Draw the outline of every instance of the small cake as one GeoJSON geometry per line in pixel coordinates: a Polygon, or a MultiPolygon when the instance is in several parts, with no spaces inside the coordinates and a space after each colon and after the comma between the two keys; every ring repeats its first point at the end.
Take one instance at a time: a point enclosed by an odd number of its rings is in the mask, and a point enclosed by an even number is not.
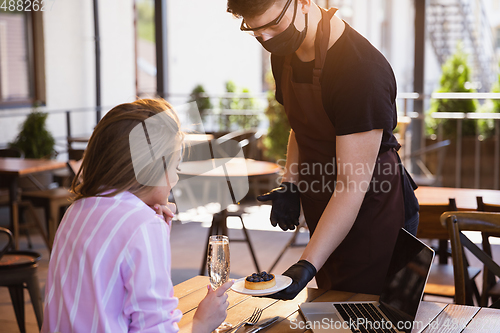
{"type": "Polygon", "coordinates": [[[276,285],[276,280],[274,275],[272,274],[268,274],[268,273],[264,271],[260,273],[254,273],[251,275],[246,277],[245,282],[245,287],[246,289],[257,290],[262,290],[271,288],[276,285]]]}

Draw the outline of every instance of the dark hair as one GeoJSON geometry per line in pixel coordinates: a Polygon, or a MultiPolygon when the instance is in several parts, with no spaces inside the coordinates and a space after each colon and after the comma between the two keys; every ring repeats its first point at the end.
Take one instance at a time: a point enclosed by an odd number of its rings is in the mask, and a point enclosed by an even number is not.
{"type": "MultiPolygon", "coordinates": [[[[164,121],[156,126],[163,128],[159,134],[162,140],[154,138],[157,144],[152,143],[152,149],[164,155],[181,146],[183,137],[178,116],[170,104],[164,100],[142,99],[134,102],[119,105],[110,110],[99,122],[95,128],[91,137],[80,168],[73,181],[71,189],[76,195],[75,200],[87,197],[101,195],[106,192],[105,196],[113,196],[125,190],[135,194],[148,192],[153,188],[149,179],[141,181],[141,175],[165,176],[164,162],[159,167],[153,163],[147,163],[152,159],[149,151],[135,155],[133,162],[132,157],[134,147],[130,137],[138,124],[141,130],[150,117],[159,115],[164,121]],[[139,162],[141,169],[136,169],[139,162]]],[[[156,116],[152,122],[158,123],[156,116]]]]}
{"type": "Polygon", "coordinates": [[[262,14],[271,7],[274,3],[278,2],[284,2],[284,0],[228,0],[227,5],[227,11],[237,18],[246,17],[250,18],[255,17],[262,14]]]}

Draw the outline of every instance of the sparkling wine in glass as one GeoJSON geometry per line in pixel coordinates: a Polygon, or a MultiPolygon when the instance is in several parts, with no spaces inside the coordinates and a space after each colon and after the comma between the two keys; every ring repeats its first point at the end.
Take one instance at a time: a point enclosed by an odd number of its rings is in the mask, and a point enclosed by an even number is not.
{"type": "Polygon", "coordinates": [[[215,236],[210,236],[209,241],[208,256],[207,260],[208,268],[208,273],[210,278],[210,282],[214,290],[221,286],[223,284],[228,281],[229,276],[230,272],[230,261],[229,244],[229,240],[227,236],[219,235],[213,235],[215,236]]]}
{"type": "MultiPolygon", "coordinates": [[[[230,270],[230,263],[229,240],[227,236],[221,235],[214,235],[209,238],[208,252],[207,263],[211,286],[215,290],[228,281],[230,270]]],[[[224,321],[214,332],[222,332],[232,328],[232,325],[224,321]]]]}

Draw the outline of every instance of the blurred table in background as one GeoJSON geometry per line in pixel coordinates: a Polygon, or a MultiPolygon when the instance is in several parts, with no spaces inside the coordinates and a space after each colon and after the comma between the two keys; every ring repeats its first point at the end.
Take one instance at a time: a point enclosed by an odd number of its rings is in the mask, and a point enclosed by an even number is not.
{"type": "Polygon", "coordinates": [[[53,160],[39,159],[4,158],[0,158],[0,175],[1,183],[5,183],[9,189],[10,217],[10,227],[12,230],[14,238],[14,246],[16,250],[19,248],[19,204],[18,181],[20,177],[42,172],[55,170],[65,168],[67,167],[66,162],[53,160]]]}
{"type": "MultiPolygon", "coordinates": [[[[228,212],[227,207],[231,204],[236,204],[248,193],[249,187],[249,180],[260,177],[265,177],[278,174],[281,170],[280,166],[274,163],[234,157],[235,158],[228,158],[183,162],[179,166],[180,170],[178,173],[180,178],[179,185],[186,192],[193,207],[202,206],[211,202],[219,202],[221,206],[221,211],[214,214],[211,225],[208,232],[207,243],[205,249],[208,250],[208,236],[215,235],[228,235],[227,220],[227,216],[234,216],[240,218],[245,238],[244,240],[234,239],[230,239],[231,242],[240,241],[247,242],[257,270],[260,271],[253,248],[251,243],[240,211],[234,212],[228,212]],[[203,195],[197,199],[193,192],[200,192],[196,188],[192,188],[195,184],[194,180],[196,180],[201,184],[203,195]],[[190,178],[194,181],[190,184],[187,182],[190,178]]],[[[201,276],[205,271],[207,253],[205,253],[200,271],[201,276]]],[[[181,205],[176,198],[176,204],[181,205]]]]}
{"type": "Polygon", "coordinates": [[[420,205],[443,204],[448,204],[450,198],[455,199],[458,209],[477,210],[477,201],[476,197],[481,196],[485,203],[493,203],[500,204],[500,190],[473,189],[465,188],[430,187],[426,186],[420,186],[415,192],[420,204],[420,205]]]}

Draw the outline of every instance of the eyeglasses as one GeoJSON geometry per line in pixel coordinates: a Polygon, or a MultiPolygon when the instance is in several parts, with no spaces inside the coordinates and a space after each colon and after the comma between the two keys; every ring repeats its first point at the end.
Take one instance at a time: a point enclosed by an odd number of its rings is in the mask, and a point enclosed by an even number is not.
{"type": "MultiPolygon", "coordinates": [[[[270,22],[264,25],[258,27],[252,28],[247,25],[244,19],[242,21],[240,28],[240,30],[252,34],[256,31],[274,26],[279,24],[283,18],[286,12],[290,5],[293,0],[288,0],[283,9],[277,18],[270,22]]],[[[295,1],[294,18],[297,7],[297,1],[295,1]]]]}

